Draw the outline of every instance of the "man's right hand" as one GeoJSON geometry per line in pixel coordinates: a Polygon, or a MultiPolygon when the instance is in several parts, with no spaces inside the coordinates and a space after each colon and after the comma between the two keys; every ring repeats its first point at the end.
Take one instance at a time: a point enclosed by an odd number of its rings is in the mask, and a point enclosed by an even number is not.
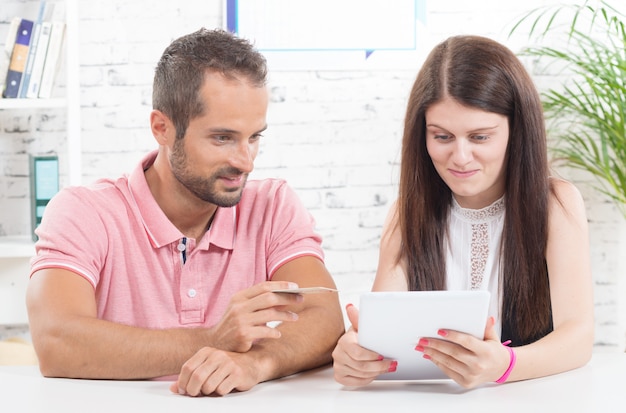
{"type": "Polygon", "coordinates": [[[280,338],[281,334],[279,330],[266,325],[270,322],[279,322],[294,321],[298,319],[298,315],[294,312],[288,310],[288,307],[303,302],[303,297],[299,294],[290,294],[274,293],[273,290],[298,288],[296,284],[282,281],[267,281],[238,292],[233,296],[225,313],[221,320],[210,329],[211,341],[208,345],[221,350],[236,352],[248,352],[256,341],[269,338],[274,339],[280,338]]]}
{"type": "Polygon", "coordinates": [[[191,396],[214,395],[224,396],[234,390],[241,391],[247,391],[259,382],[254,364],[245,359],[247,354],[230,352],[209,347],[205,347],[200,350],[184,364],[177,379],[170,387],[171,391],[178,394],[191,396]]]}

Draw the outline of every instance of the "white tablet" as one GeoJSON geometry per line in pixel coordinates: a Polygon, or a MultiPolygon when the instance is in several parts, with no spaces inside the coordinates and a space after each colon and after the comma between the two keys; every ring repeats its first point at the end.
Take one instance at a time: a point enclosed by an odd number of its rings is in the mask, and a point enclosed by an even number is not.
{"type": "Polygon", "coordinates": [[[442,338],[436,334],[439,329],[451,329],[471,334],[476,337],[483,338],[488,315],[490,295],[488,291],[407,291],[403,292],[367,292],[360,296],[358,335],[360,345],[398,362],[396,372],[379,375],[378,380],[435,380],[448,378],[436,365],[429,360],[423,358],[423,353],[416,351],[415,348],[420,338],[425,337],[442,338]]]}

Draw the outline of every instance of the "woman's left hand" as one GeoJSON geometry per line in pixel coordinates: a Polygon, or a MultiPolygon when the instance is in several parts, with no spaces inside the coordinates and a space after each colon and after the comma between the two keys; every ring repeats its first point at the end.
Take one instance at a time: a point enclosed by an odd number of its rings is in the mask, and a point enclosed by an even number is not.
{"type": "Polygon", "coordinates": [[[441,329],[437,332],[441,338],[420,338],[415,350],[423,353],[423,357],[430,360],[442,370],[446,375],[465,388],[472,388],[482,384],[498,380],[508,368],[510,361],[509,351],[501,344],[494,328],[495,322],[494,317],[488,317],[483,341],[471,335],[452,330],[441,329]]]}

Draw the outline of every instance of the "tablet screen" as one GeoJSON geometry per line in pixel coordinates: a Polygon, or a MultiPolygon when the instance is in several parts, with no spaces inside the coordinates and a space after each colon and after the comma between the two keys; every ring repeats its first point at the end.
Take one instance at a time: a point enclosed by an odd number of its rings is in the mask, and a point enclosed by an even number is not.
{"type": "Polygon", "coordinates": [[[406,291],[402,292],[370,292],[362,294],[360,298],[358,335],[360,345],[398,362],[396,372],[379,375],[378,380],[436,380],[449,378],[429,360],[423,358],[423,353],[416,351],[415,347],[421,337],[441,337],[436,334],[439,329],[455,330],[471,334],[482,339],[487,321],[490,296],[488,291],[406,291]]]}

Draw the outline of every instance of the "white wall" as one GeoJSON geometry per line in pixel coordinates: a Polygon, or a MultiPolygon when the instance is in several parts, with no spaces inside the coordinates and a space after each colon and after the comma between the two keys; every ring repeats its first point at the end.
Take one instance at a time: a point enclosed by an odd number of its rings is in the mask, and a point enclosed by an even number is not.
{"type": "MultiPolygon", "coordinates": [[[[256,166],[255,177],[285,177],[297,191],[313,214],[323,235],[328,266],[341,290],[343,302],[356,301],[360,292],[369,290],[376,269],[380,229],[389,206],[395,197],[398,154],[406,98],[419,66],[419,61],[409,70],[272,72],[271,77],[272,101],[268,118],[269,125],[256,166]]],[[[113,177],[130,170],[145,152],[156,147],[148,127],[153,69],[162,51],[172,39],[201,27],[222,26],[222,0],[79,0],[80,66],[83,161],[83,183],[105,176],[113,177]]],[[[0,111],[0,234],[25,234],[29,232],[27,154],[55,150],[63,157],[65,119],[62,111],[39,110],[32,112],[0,111]]],[[[586,198],[590,222],[596,305],[597,350],[624,350],[625,312],[624,306],[624,261],[619,259],[626,246],[626,224],[614,207],[589,187],[586,176],[575,176],[563,171],[564,175],[573,177],[586,198]]],[[[506,37],[512,22],[536,6],[558,1],[529,0],[524,2],[439,0],[427,2],[427,35],[423,40],[426,50],[449,35],[467,33],[490,36],[517,51],[527,42],[524,36],[506,37]]],[[[8,20],[21,10],[37,10],[37,1],[2,0],[0,15],[0,42],[4,41],[8,20]]],[[[525,62],[541,87],[559,79],[540,77],[532,61],[525,62]]]]}

